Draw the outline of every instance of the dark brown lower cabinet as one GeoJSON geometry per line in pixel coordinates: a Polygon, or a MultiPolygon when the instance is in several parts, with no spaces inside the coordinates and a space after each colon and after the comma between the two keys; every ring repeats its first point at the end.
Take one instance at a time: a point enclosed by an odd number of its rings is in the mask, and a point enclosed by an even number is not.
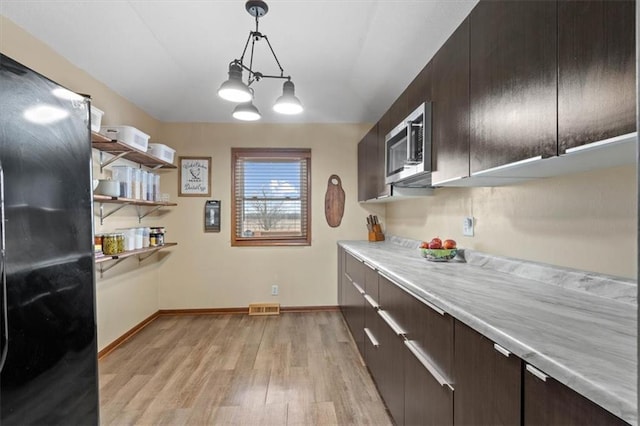
{"type": "Polygon", "coordinates": [[[454,392],[450,387],[440,384],[429,371],[409,349],[405,347],[405,407],[404,424],[408,426],[440,426],[453,425],[453,418],[454,392]]]}
{"type": "Polygon", "coordinates": [[[360,353],[360,354],[364,356],[364,317],[365,299],[357,283],[346,278],[343,284],[343,305],[342,309],[343,315],[354,339],[360,353]]]}
{"type": "Polygon", "coordinates": [[[626,422],[562,384],[548,376],[543,380],[525,369],[524,376],[524,425],[561,425],[565,426],[594,425],[629,425],[626,422]]]}
{"type": "Polygon", "coordinates": [[[455,321],[455,398],[454,421],[455,425],[519,425],[521,421],[521,385],[522,361],[517,357],[499,346],[495,346],[493,342],[459,321],[455,321]]]}
{"type": "Polygon", "coordinates": [[[383,373],[376,380],[379,391],[396,425],[401,425],[405,424],[404,417],[404,403],[405,399],[404,384],[404,355],[405,351],[403,341],[387,324],[382,322],[379,330],[380,352],[383,373]]]}

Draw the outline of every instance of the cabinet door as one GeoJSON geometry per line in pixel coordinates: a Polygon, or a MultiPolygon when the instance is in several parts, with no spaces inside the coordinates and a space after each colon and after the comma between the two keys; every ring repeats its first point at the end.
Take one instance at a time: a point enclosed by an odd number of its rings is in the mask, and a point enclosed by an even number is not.
{"type": "Polygon", "coordinates": [[[366,136],[358,144],[357,149],[358,193],[358,201],[366,201],[368,196],[369,190],[369,182],[367,178],[368,168],[368,161],[366,141],[366,136]]]}
{"type": "Polygon", "coordinates": [[[343,299],[343,283],[345,279],[344,274],[344,269],[345,253],[344,249],[340,246],[338,246],[337,251],[337,265],[338,269],[337,278],[337,297],[338,305],[342,311],[344,302],[343,299]]]}
{"type": "Polygon", "coordinates": [[[563,425],[567,426],[596,425],[627,425],[629,424],[562,384],[550,377],[543,380],[535,376],[525,369],[524,376],[524,425],[563,425]]]}
{"type": "Polygon", "coordinates": [[[435,55],[432,61],[431,91],[432,109],[432,161],[433,167],[432,180],[435,184],[456,178],[469,176],[469,20],[467,17],[435,55]]]}
{"type": "Polygon", "coordinates": [[[381,394],[396,424],[400,425],[404,424],[404,362],[405,350],[402,336],[398,335],[398,329],[404,321],[403,310],[406,294],[398,287],[380,274],[378,280],[378,290],[381,313],[382,323],[380,333],[385,373],[382,380],[378,383],[381,394]]]}
{"type": "Polygon", "coordinates": [[[378,165],[381,175],[380,183],[378,189],[378,196],[381,197],[389,196],[391,192],[391,185],[385,185],[386,169],[386,149],[385,138],[391,129],[391,121],[389,115],[385,114],[379,121],[377,127],[378,134],[377,139],[378,165]]]}
{"type": "Polygon", "coordinates": [[[479,424],[494,425],[519,425],[521,421],[521,380],[522,362],[519,358],[499,347],[494,346],[493,342],[460,322],[455,320],[455,400],[454,421],[455,425],[475,425],[479,424]]]}
{"type": "Polygon", "coordinates": [[[364,312],[365,304],[363,284],[364,282],[364,265],[358,259],[347,253],[345,261],[345,276],[346,280],[343,284],[344,303],[344,307],[343,311],[345,319],[360,353],[364,356],[364,312]]]}
{"type": "Polygon", "coordinates": [[[472,11],[469,18],[470,32],[470,173],[476,172],[538,156],[547,157],[557,155],[557,3],[550,1],[485,1],[480,2],[472,11]]]}
{"type": "Polygon", "coordinates": [[[558,2],[558,125],[559,151],[563,153],[569,148],[635,131],[636,97],[635,40],[635,1],[580,1],[567,0],[558,2]]]}
{"type": "Polygon", "coordinates": [[[453,424],[454,393],[451,387],[453,372],[453,355],[454,321],[452,317],[434,310],[417,299],[410,297],[405,307],[405,319],[403,325],[407,334],[408,345],[405,360],[405,419],[407,424],[440,425],[453,424]]]}
{"type": "Polygon", "coordinates": [[[407,113],[410,113],[423,103],[431,100],[431,62],[426,65],[409,85],[406,90],[407,94],[407,113]]]}

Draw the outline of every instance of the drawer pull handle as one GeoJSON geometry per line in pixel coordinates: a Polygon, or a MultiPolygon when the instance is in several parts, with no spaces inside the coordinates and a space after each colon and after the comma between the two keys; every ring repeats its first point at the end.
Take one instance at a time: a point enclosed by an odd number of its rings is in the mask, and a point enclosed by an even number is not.
{"type": "Polygon", "coordinates": [[[367,294],[365,294],[364,298],[374,309],[378,310],[380,307],[380,306],[372,297],[367,294]]]}
{"type": "Polygon", "coordinates": [[[362,295],[366,294],[365,293],[364,289],[354,281],[352,281],[353,286],[355,287],[358,292],[362,295]]]}
{"type": "Polygon", "coordinates": [[[495,343],[494,344],[494,349],[498,352],[505,356],[505,357],[509,357],[511,354],[511,352],[499,345],[495,343]]]}
{"type": "Polygon", "coordinates": [[[444,387],[448,387],[452,392],[454,389],[450,383],[443,377],[431,363],[413,343],[409,340],[405,340],[404,343],[409,350],[417,359],[429,372],[432,376],[440,385],[444,387]]]}
{"type": "Polygon", "coordinates": [[[353,282],[353,280],[349,274],[345,272],[344,276],[345,274],[345,277],[350,281],[348,282],[353,282]]]}
{"type": "Polygon", "coordinates": [[[373,270],[376,271],[376,268],[370,264],[365,261],[363,261],[364,265],[373,270]]]}
{"type": "Polygon", "coordinates": [[[379,343],[368,328],[364,328],[364,331],[369,340],[374,347],[377,348],[379,347],[379,343]]]}
{"type": "Polygon", "coordinates": [[[445,311],[444,311],[431,303],[427,301],[423,300],[422,300],[425,305],[426,305],[434,311],[439,314],[443,316],[445,315],[445,311]]]}
{"type": "Polygon", "coordinates": [[[406,333],[386,312],[382,310],[378,310],[377,312],[378,314],[393,331],[396,335],[401,337],[405,335],[406,333]]]}
{"type": "Polygon", "coordinates": [[[548,377],[546,374],[532,366],[528,364],[526,366],[526,370],[533,375],[544,382],[546,382],[548,377]]]}

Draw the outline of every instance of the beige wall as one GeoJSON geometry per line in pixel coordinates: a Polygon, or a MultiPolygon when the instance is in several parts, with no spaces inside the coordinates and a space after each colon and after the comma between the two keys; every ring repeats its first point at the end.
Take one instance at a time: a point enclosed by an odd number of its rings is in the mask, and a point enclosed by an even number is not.
{"type": "Polygon", "coordinates": [[[336,241],[343,239],[362,239],[366,237],[365,216],[369,213],[357,203],[357,143],[371,125],[320,125],[226,124],[169,124],[161,125],[162,142],[177,149],[180,156],[212,156],[212,199],[222,200],[222,224],[220,233],[203,233],[203,214],[206,197],[177,197],[177,180],[169,189],[173,200],[177,200],[179,207],[166,218],[168,239],[179,243],[178,249],[168,258],[161,271],[159,304],[161,309],[174,308],[244,307],[253,302],[278,302],[285,306],[335,305],[337,301],[336,274],[336,241]],[[311,148],[312,196],[312,245],[307,247],[230,247],[230,209],[231,147],[290,147],[311,148]],[[340,176],[346,196],[345,212],[340,228],[329,228],[324,216],[324,200],[328,178],[332,173],[340,176]],[[269,295],[272,284],[280,285],[280,295],[276,297],[269,295]]]}
{"type": "MultiPolygon", "coordinates": [[[[40,73],[72,90],[91,95],[95,105],[106,112],[103,122],[107,124],[127,124],[135,126],[153,136],[157,134],[158,121],[141,110],[80,69],[71,64],[42,42],[33,37],[4,17],[0,15],[0,51],[40,73]]],[[[139,266],[136,259],[128,259],[104,274],[104,279],[97,273],[96,286],[98,337],[98,348],[102,349],[158,309],[158,270],[161,264],[157,259],[149,259],[139,266]]],[[[120,227],[136,226],[137,221],[134,208],[128,207],[114,217],[107,219],[104,226],[96,225],[96,232],[108,232],[120,227]]],[[[99,167],[94,167],[94,178],[101,177],[99,167]]],[[[146,223],[152,223],[161,219],[151,219],[146,223]]]]}
{"type": "Polygon", "coordinates": [[[455,239],[460,247],[468,247],[486,252],[621,276],[635,279],[637,264],[637,187],[635,166],[627,166],[585,173],[537,180],[515,186],[488,188],[443,188],[436,190],[434,197],[388,204],[386,214],[388,232],[420,240],[429,240],[435,236],[455,239]],[[465,216],[472,216],[476,218],[475,237],[462,237],[462,221],[465,216]]]}

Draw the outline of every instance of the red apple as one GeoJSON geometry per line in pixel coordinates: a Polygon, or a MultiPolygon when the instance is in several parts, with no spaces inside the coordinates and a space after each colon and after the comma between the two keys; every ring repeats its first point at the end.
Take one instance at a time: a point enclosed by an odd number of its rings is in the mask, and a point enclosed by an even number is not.
{"type": "Polygon", "coordinates": [[[456,240],[448,239],[444,241],[442,245],[444,249],[455,249],[457,245],[455,241],[456,240]]]}
{"type": "Polygon", "coordinates": [[[428,248],[428,243],[423,241],[420,245],[419,248],[424,249],[428,248]]]}
{"type": "Polygon", "coordinates": [[[432,239],[429,244],[429,249],[441,249],[442,247],[442,241],[440,238],[436,237],[432,239]]]}

